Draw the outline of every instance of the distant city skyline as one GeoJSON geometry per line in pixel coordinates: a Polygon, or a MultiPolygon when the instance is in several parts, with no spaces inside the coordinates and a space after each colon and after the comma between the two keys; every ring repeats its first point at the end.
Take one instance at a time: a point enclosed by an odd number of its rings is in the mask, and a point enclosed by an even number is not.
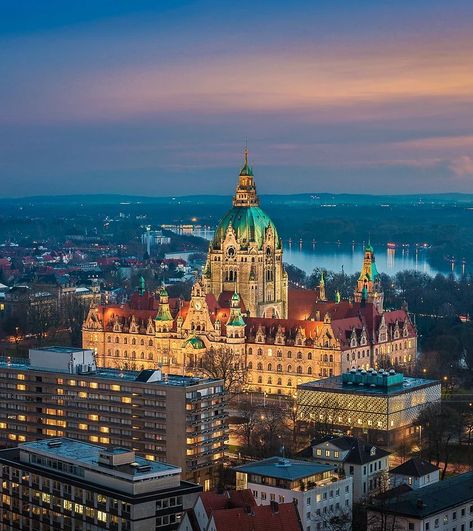
{"type": "Polygon", "coordinates": [[[473,191],[473,71],[470,64],[473,56],[473,4],[466,0],[399,1],[385,6],[373,1],[294,1],[289,5],[279,0],[230,3],[205,0],[115,2],[86,0],[78,5],[51,0],[29,1],[3,7],[0,22],[0,172],[0,197],[37,195],[106,193],[146,195],[231,194],[236,183],[246,136],[260,194],[316,192],[394,194],[473,191]]]}

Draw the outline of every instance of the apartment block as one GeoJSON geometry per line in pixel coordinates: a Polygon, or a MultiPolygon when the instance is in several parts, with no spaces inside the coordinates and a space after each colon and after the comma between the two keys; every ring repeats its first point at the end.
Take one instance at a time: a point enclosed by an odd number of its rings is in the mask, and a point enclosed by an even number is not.
{"type": "Polygon", "coordinates": [[[53,529],[70,530],[95,530],[106,529],[119,531],[172,530],[178,527],[183,511],[192,506],[202,486],[180,480],[182,471],[179,467],[137,457],[132,450],[120,448],[107,448],[67,438],[53,438],[23,444],[18,447],[0,451],[1,498],[0,509],[0,525],[2,529],[15,529],[44,531],[53,529]]]}
{"type": "Polygon", "coordinates": [[[223,459],[227,430],[223,381],[165,374],[158,370],[128,371],[116,369],[96,369],[93,351],[59,347],[31,350],[29,361],[17,363],[6,360],[0,362],[0,446],[7,447],[47,437],[69,437],[85,442],[128,448],[150,460],[161,460],[181,467],[185,478],[211,488],[217,467],[223,459]]]}

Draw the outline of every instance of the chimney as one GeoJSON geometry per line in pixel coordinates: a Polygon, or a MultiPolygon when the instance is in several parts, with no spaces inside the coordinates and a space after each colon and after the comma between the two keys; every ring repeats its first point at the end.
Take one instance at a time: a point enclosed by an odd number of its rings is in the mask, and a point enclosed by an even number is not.
{"type": "Polygon", "coordinates": [[[274,514],[278,514],[279,510],[279,506],[278,502],[277,502],[273,500],[270,502],[271,512],[274,514]]]}

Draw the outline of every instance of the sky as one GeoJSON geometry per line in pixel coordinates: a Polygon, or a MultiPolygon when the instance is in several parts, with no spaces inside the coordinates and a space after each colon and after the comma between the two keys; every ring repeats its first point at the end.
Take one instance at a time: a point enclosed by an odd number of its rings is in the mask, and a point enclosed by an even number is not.
{"type": "Polygon", "coordinates": [[[79,194],[134,194],[143,195],[232,194],[236,182],[246,138],[259,192],[264,193],[322,192],[390,194],[449,192],[473,192],[473,2],[469,0],[257,0],[184,0],[83,0],[77,3],[60,0],[0,0],[0,196],[79,194]]]}

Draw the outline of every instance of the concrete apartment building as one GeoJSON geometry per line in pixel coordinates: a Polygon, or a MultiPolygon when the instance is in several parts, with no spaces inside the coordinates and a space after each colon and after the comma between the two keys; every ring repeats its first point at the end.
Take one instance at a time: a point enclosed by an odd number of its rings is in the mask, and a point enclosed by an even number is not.
{"type": "Polygon", "coordinates": [[[403,440],[415,439],[419,436],[414,423],[419,414],[425,406],[433,402],[439,402],[441,397],[441,385],[440,381],[409,377],[393,370],[353,369],[341,375],[299,385],[297,397],[302,419],[308,423],[321,423],[334,432],[339,432],[361,438],[373,444],[392,446],[403,440]]]}
{"type": "Polygon", "coordinates": [[[2,529],[16,529],[45,531],[53,529],[88,530],[106,529],[120,531],[174,530],[178,527],[183,511],[191,507],[203,487],[181,480],[181,468],[156,461],[150,461],[136,456],[133,451],[121,448],[107,448],[66,438],[53,438],[23,444],[16,448],[0,451],[1,496],[0,513],[0,525],[2,529]]]}
{"type": "Polygon", "coordinates": [[[280,503],[294,502],[297,506],[303,529],[307,531],[314,531],[328,528],[331,520],[335,517],[351,519],[351,512],[353,500],[353,483],[351,477],[339,478],[335,466],[278,457],[274,457],[236,467],[236,489],[250,489],[258,505],[268,505],[273,502],[280,503]]]}
{"type": "Polygon", "coordinates": [[[80,441],[128,448],[151,460],[160,460],[182,467],[184,478],[201,484],[206,488],[211,488],[217,467],[223,459],[227,430],[223,381],[165,374],[155,370],[125,371],[114,369],[96,369],[93,351],[59,347],[30,350],[30,362],[13,363],[8,360],[0,361],[0,446],[7,447],[47,437],[70,437],[80,441]]]}

